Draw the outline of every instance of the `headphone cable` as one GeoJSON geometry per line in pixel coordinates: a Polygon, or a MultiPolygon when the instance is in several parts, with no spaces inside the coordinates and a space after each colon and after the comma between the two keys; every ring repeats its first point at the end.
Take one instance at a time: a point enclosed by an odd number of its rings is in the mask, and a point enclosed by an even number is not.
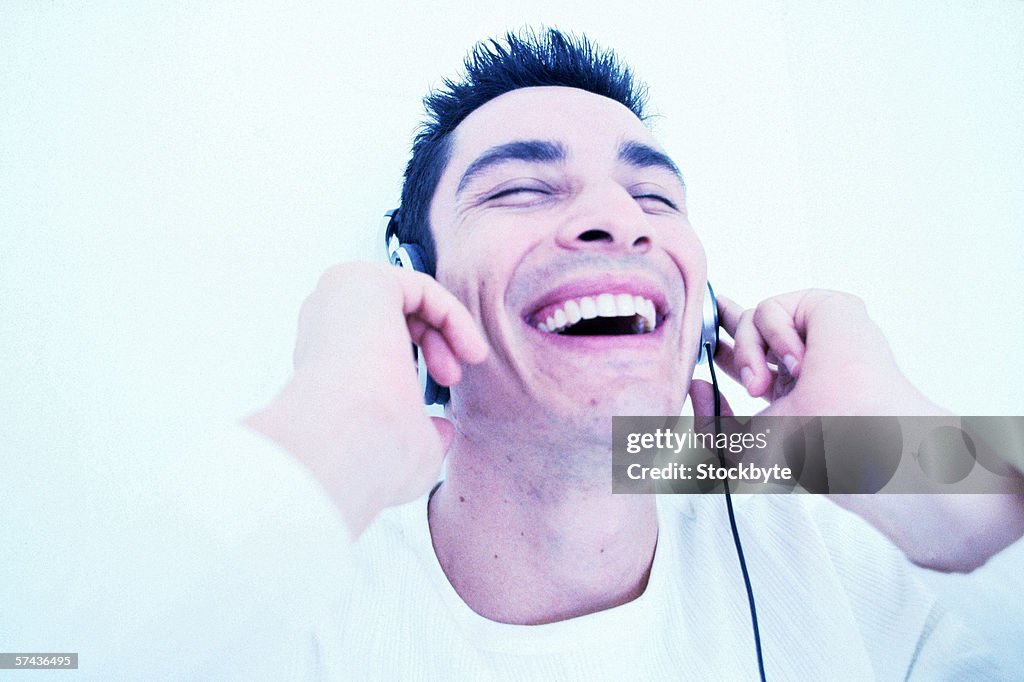
{"type": "MultiPolygon", "coordinates": [[[[723,479],[725,497],[731,530],[746,590],[751,618],[758,665],[761,682],[766,682],[760,635],[754,596],[737,527],[731,496],[728,477],[723,479]]],[[[705,342],[714,395],[715,434],[716,444],[720,442],[721,426],[721,399],[712,354],[710,342],[705,342]]],[[[716,449],[720,465],[726,467],[722,446],[718,445],[716,449]]]]}

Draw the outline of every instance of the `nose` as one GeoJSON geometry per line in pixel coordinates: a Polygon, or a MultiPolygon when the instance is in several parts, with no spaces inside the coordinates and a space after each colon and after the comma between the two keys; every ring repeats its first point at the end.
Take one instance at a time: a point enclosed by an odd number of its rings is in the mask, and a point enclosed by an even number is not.
{"type": "Polygon", "coordinates": [[[652,247],[652,231],[643,211],[626,189],[620,186],[591,192],[589,196],[580,195],[577,202],[578,208],[571,213],[560,228],[557,237],[558,244],[566,249],[600,251],[609,253],[632,254],[646,254],[652,247]]]}

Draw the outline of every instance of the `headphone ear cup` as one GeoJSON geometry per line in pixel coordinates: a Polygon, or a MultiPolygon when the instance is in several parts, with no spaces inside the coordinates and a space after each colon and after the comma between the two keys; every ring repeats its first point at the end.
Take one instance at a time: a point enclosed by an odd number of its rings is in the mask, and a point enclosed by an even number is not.
{"type": "MultiPolygon", "coordinates": [[[[427,371],[421,361],[419,369],[425,404],[429,405],[436,404],[444,405],[450,400],[450,393],[448,388],[437,383],[427,371]]],[[[403,243],[396,249],[395,256],[401,266],[422,273],[426,273],[425,258],[422,248],[418,244],[410,243],[403,243]]]]}
{"type": "Polygon", "coordinates": [[[429,405],[438,404],[444,406],[450,399],[450,393],[449,388],[439,384],[431,377],[426,367],[422,352],[418,347],[414,346],[416,361],[417,375],[420,380],[421,391],[424,397],[424,404],[429,405]]]}
{"type": "Polygon", "coordinates": [[[449,388],[438,384],[425,369],[422,375],[426,378],[423,383],[424,395],[424,404],[429,405],[438,404],[444,406],[450,401],[450,393],[449,388]]]}
{"type": "MultiPolygon", "coordinates": [[[[393,265],[423,273],[427,273],[426,260],[422,247],[418,244],[400,242],[395,232],[394,216],[396,211],[390,211],[385,216],[385,237],[389,260],[393,265]]],[[[448,388],[437,383],[429,374],[423,361],[420,349],[416,348],[418,377],[420,377],[425,404],[430,405],[437,404],[444,405],[450,400],[450,392],[448,388]]]]}
{"type": "Polygon", "coordinates": [[[422,273],[426,273],[425,258],[422,248],[418,244],[410,243],[401,243],[397,248],[391,258],[393,264],[422,273]]]}
{"type": "Polygon", "coordinates": [[[712,286],[708,281],[702,312],[702,327],[698,360],[698,364],[711,360],[716,352],[719,336],[719,320],[717,302],[712,286]],[[708,344],[710,344],[710,354],[708,350],[708,344]]]}

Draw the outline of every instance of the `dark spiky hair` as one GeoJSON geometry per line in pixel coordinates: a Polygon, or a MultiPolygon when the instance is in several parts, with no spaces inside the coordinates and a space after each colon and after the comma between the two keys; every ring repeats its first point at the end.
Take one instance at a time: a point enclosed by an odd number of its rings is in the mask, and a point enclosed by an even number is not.
{"type": "Polygon", "coordinates": [[[452,132],[468,116],[479,107],[503,94],[525,87],[560,86],[576,88],[607,97],[626,106],[641,120],[645,120],[646,87],[635,79],[630,69],[621,63],[613,51],[601,49],[586,38],[549,29],[538,34],[530,30],[506,34],[504,41],[493,39],[477,42],[465,60],[465,75],[459,80],[445,79],[443,86],[424,97],[426,117],[415,138],[405,174],[397,232],[402,242],[414,242],[422,247],[430,274],[436,274],[436,253],[429,222],[429,209],[434,193],[450,157],[452,132]]]}

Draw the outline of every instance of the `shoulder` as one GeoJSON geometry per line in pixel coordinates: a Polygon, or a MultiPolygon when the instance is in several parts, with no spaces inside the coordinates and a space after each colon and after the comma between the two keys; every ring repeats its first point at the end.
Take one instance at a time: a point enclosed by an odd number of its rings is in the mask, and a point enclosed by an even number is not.
{"type": "Polygon", "coordinates": [[[391,594],[398,584],[402,586],[422,583],[434,577],[432,570],[436,562],[427,519],[427,495],[409,503],[385,509],[364,532],[353,546],[354,570],[357,582],[363,589],[354,592],[366,593],[391,594]]]}
{"type": "Polygon", "coordinates": [[[816,590],[817,602],[812,608],[848,613],[858,632],[877,679],[963,679],[964,674],[973,679],[987,679],[995,673],[989,653],[954,614],[948,613],[916,578],[917,570],[897,547],[864,520],[820,496],[755,495],[736,513],[745,527],[755,529],[759,548],[771,556],[774,566],[785,565],[790,576],[809,585],[832,585],[827,596],[816,590]]]}

